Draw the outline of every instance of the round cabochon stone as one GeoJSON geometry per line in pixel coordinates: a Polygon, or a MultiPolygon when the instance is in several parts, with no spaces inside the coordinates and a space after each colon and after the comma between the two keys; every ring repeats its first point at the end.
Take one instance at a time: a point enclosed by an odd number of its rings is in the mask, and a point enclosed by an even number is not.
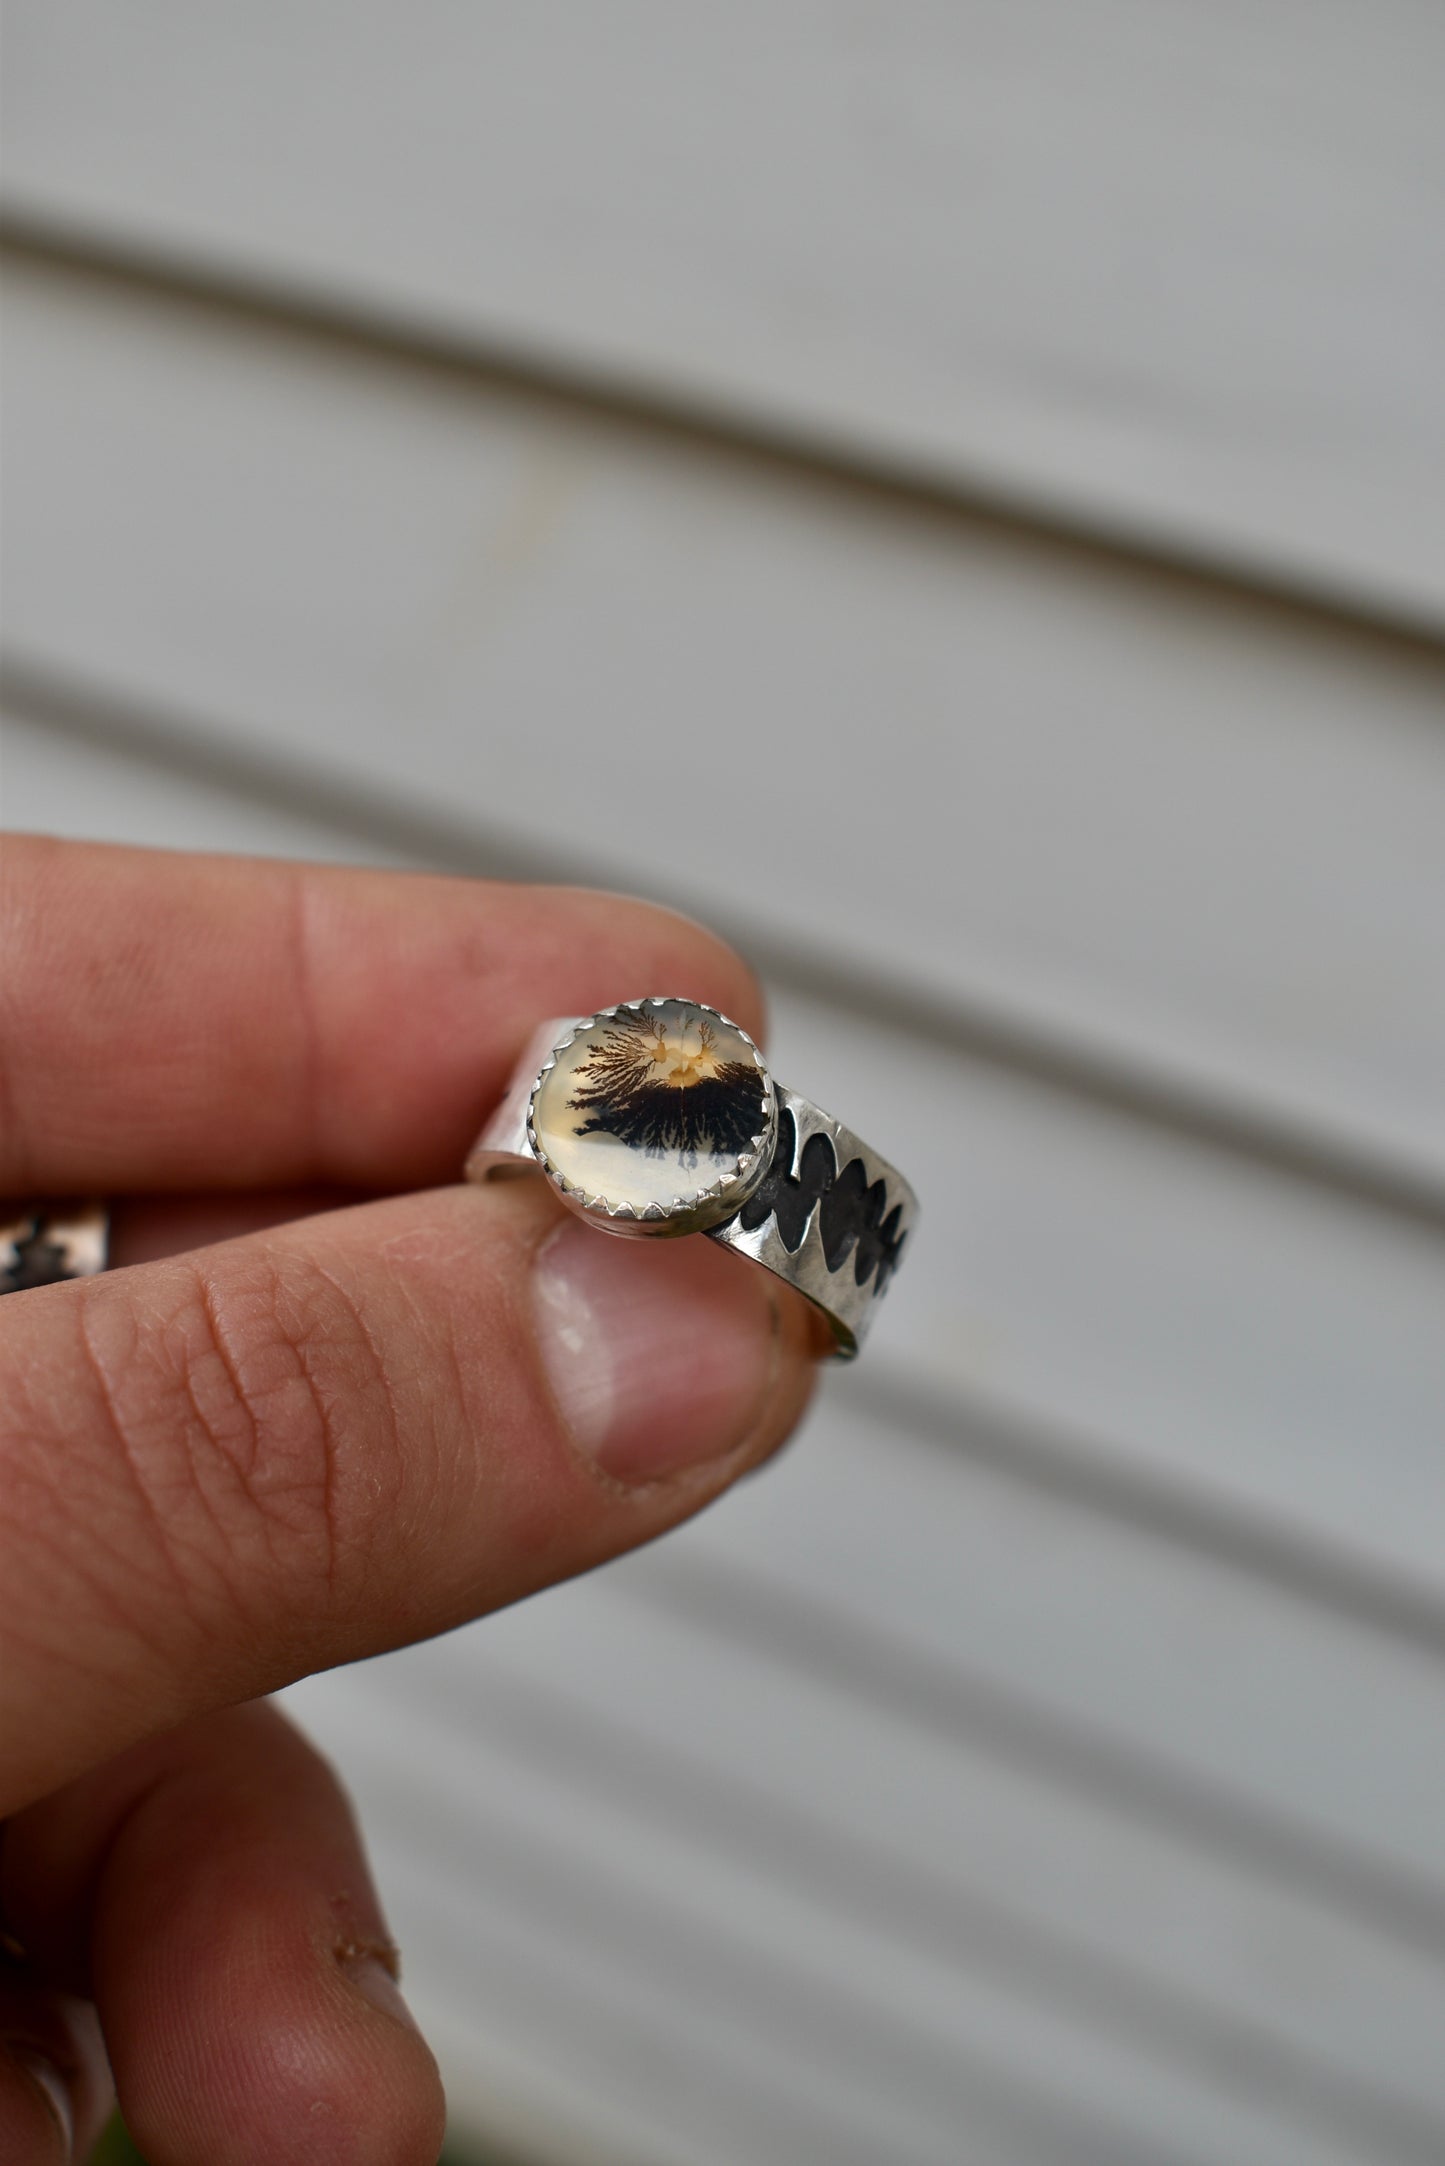
{"type": "Polygon", "coordinates": [[[601,1210],[654,1220],[681,1216],[715,1195],[732,1209],[750,1187],[769,1140],[772,1096],[761,1054],[739,1027],[706,1006],[672,998],[621,1006],[586,1023],[558,1053],[533,1095],[531,1114],[536,1141],[552,1172],[601,1210]]]}

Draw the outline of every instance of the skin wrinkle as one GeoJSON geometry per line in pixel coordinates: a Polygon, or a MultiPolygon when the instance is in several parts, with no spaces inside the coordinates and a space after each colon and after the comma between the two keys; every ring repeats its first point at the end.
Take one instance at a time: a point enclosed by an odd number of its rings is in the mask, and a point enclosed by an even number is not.
{"type": "Polygon", "coordinates": [[[128,1474],[131,1487],[152,1527],[157,1553],[170,1570],[178,1590],[183,1584],[174,1559],[167,1531],[167,1517],[142,1472],[120,1404],[120,1393],[91,1331],[97,1299],[105,1299],[105,1291],[82,1284],[76,1305],[78,1334],[82,1352],[100,1396],[106,1423],[128,1474]]]}
{"type": "MultiPolygon", "coordinates": [[[[105,1517],[92,1515],[88,1530],[89,1564],[108,1556],[124,1568],[108,1577],[99,1569],[89,1569],[72,1545],[66,1546],[65,1564],[122,1632],[167,1666],[174,1660],[174,1615],[195,1615],[194,1596],[201,1577],[185,1564],[182,1555],[192,1546],[211,1572],[217,1569],[214,1545],[188,1542],[176,1515],[159,1500],[154,1481],[143,1471],[143,1455],[122,1407],[120,1390],[91,1327],[98,1290],[79,1287],[75,1322],[83,1356],[100,1394],[106,1425],[154,1539],[143,1580],[138,1577],[135,1543],[129,1531],[109,1539],[105,1517]],[[158,1574],[164,1573],[176,1600],[156,1603],[158,1574]],[[169,1626],[149,1633],[143,1615],[157,1610],[169,1626]],[[144,1586],[146,1602],[135,1597],[138,1588],[144,1586]]],[[[209,1499],[198,1481],[187,1485],[217,1524],[209,1499]]]]}
{"type": "Polygon", "coordinates": [[[293,867],[289,890],[290,911],[288,944],[293,980],[291,1007],[297,1026],[298,1070],[293,1088],[303,1110],[303,1132],[308,1139],[308,1155],[319,1165],[323,1178],[343,1177],[332,1174],[325,1125],[320,1118],[321,1042],[314,999],[318,976],[315,965],[314,905],[319,892],[307,865],[293,867]]]}
{"type": "Polygon", "coordinates": [[[288,1324],[278,1311],[278,1321],[293,1349],[316,1411],[324,1452],[321,1499],[326,1547],[326,1584],[334,1598],[353,1556],[366,1561],[372,1537],[384,1514],[383,1487],[376,1469],[388,1469],[387,1489],[394,1504],[400,1486],[397,1477],[412,1456],[404,1444],[398,1391],[362,1306],[346,1282],[313,1255],[303,1261],[293,1283],[283,1274],[281,1284],[301,1319],[312,1318],[310,1329],[288,1324]],[[364,1405],[384,1426],[365,1435],[366,1458],[373,1473],[359,1528],[348,1528],[349,1502],[359,1492],[358,1482],[340,1483],[337,1474],[357,1438],[348,1428],[346,1408],[364,1405]],[[316,1348],[341,1349],[342,1358],[364,1363],[364,1373],[342,1377],[336,1389],[316,1348]],[[323,1286],[331,1315],[345,1320],[346,1331],[316,1327],[313,1302],[304,1299],[323,1286]]]}
{"type": "Polygon", "coordinates": [[[118,1388],[110,1382],[101,1352],[87,1340],[87,1351],[105,1392],[110,1425],[185,1608],[195,1615],[197,1594],[206,1578],[220,1585],[232,1614],[244,1617],[272,1598],[274,1580],[285,1578],[282,1527],[290,1515],[280,1508],[283,1498],[301,1492],[314,1499],[318,1482],[272,1481],[267,1477],[303,1459],[318,1467],[320,1506],[306,1502],[300,1523],[314,1553],[316,1533],[322,1536],[323,1578],[332,1583],[332,1522],[330,1487],[336,1446],[335,1414],[303,1350],[313,1331],[288,1329],[282,1315],[284,1278],[272,1272],[276,1295],[260,1291],[254,1307],[266,1321],[258,1334],[249,1319],[237,1321],[203,1255],[190,1266],[188,1296],[173,1309],[158,1339],[165,1358],[154,1367],[181,1414],[177,1446],[166,1462],[184,1473],[186,1499],[205,1514],[216,1539],[193,1542],[204,1571],[182,1565],[179,1540],[185,1521],[175,1506],[159,1503],[155,1476],[134,1441],[118,1388]],[[273,1416],[245,1372],[281,1351],[287,1356],[287,1373],[279,1388],[288,1402],[273,1416]],[[270,1571],[251,1604],[244,1599],[246,1530],[260,1530],[270,1571]],[[302,1384],[309,1413],[298,1424],[291,1384],[302,1384]]]}
{"type": "Polygon", "coordinates": [[[12,1163],[10,1185],[23,1194],[30,1191],[34,1184],[30,1169],[32,1156],[23,1131],[20,1096],[11,1062],[10,1048],[17,1038],[7,1006],[10,999],[4,978],[0,976],[0,1134],[6,1138],[6,1152],[12,1163]]]}
{"type": "MultiPolygon", "coordinates": [[[[81,1572],[104,1608],[165,1667],[173,1663],[175,1644],[174,1620],[176,1611],[166,1602],[155,1605],[155,1573],[147,1571],[143,1585],[161,1620],[153,1633],[142,1625],[136,1591],[139,1584],[135,1546],[125,1530],[111,1540],[107,1536],[104,1510],[87,1521],[85,1565],[97,1568],[81,1572]],[[107,1582],[99,1567],[107,1557],[116,1568],[107,1582]]],[[[168,1568],[180,1611],[201,1621],[194,1608],[194,1593],[210,1578],[218,1578],[241,1611],[229,1573],[226,1543],[185,1527],[177,1514],[166,1518],[162,1560],[168,1568]]],[[[212,1537],[224,1537],[223,1525],[210,1499],[198,1482],[187,1488],[206,1513],[212,1537]]],[[[99,1492],[105,1506],[104,1483],[99,1492]]]]}
{"type": "MultiPolygon", "coordinates": [[[[418,1343],[426,1345],[428,1365],[438,1349],[432,1330],[432,1322],[404,1270],[389,1268],[390,1285],[402,1300],[418,1327],[418,1343]]],[[[445,1355],[455,1394],[451,1402],[464,1418],[469,1418],[467,1381],[451,1318],[448,1312],[440,1338],[440,1351],[445,1355]]],[[[447,1403],[444,1395],[424,1392],[420,1400],[427,1419],[429,1449],[426,1464],[432,1480],[447,1457],[438,1447],[437,1422],[439,1409],[447,1403]]],[[[403,1450],[397,1400],[388,1380],[388,1408],[391,1448],[396,1459],[403,1450]]],[[[468,1462],[471,1493],[463,1509],[472,1510],[477,1505],[481,1482],[481,1454],[474,1454],[468,1462]]],[[[413,1478],[417,1476],[419,1456],[415,1435],[408,1440],[407,1451],[413,1478]]],[[[388,1242],[382,1246],[390,1268],[401,1244],[388,1242]]],[[[460,1248],[453,1253],[458,1263],[462,1260],[460,1248]]]]}
{"type": "MultiPolygon", "coordinates": [[[[0,1138],[4,1138],[6,1155],[14,1154],[5,1184],[24,1192],[31,1188],[33,1153],[25,1135],[18,1079],[18,1062],[23,1058],[24,1040],[17,1014],[22,998],[9,971],[0,974],[0,1116],[0,1138]]],[[[0,953],[14,954],[22,951],[24,903],[16,899],[24,894],[25,882],[4,870],[4,857],[0,858],[0,953]]]]}
{"type": "Polygon", "coordinates": [[[299,1324],[306,1308],[268,1258],[265,1262],[266,1288],[256,1306],[273,1329],[248,1345],[249,1322],[230,1326],[213,1278],[201,1267],[196,1274],[205,1288],[203,1306],[209,1328],[239,1404],[247,1416],[251,1448],[243,1458],[228,1450],[223,1439],[216,1438],[218,1451],[234,1473],[238,1490],[263,1533],[269,1563],[280,1569],[280,1527],[288,1515],[277,1510],[281,1500],[299,1494],[315,1500],[302,1507],[303,1530],[309,1519],[321,1535],[322,1575],[328,1587],[333,1583],[335,1542],[331,1514],[334,1457],[337,1448],[334,1413],[306,1357],[305,1346],[312,1333],[299,1324]],[[262,1401],[275,1395],[274,1385],[261,1394],[244,1374],[277,1350],[288,1355],[284,1412],[269,1419],[262,1401]],[[293,1396],[286,1384],[301,1382],[312,1420],[311,1435],[303,1437],[293,1411],[293,1396]],[[299,1459],[316,1467],[314,1479],[273,1483],[268,1475],[299,1459]],[[290,1326],[282,1312],[288,1305],[295,1309],[299,1327],[290,1326]]]}
{"type": "Polygon", "coordinates": [[[166,1363],[155,1363],[164,1389],[181,1396],[190,1415],[182,1418],[172,1457],[174,1464],[185,1468],[185,1498],[203,1513],[211,1534],[188,1528],[180,1511],[166,1507],[166,1548],[184,1609],[201,1624],[196,1596],[205,1584],[219,1582],[236,1615],[246,1614],[231,1569],[231,1548],[221,1510],[201,1474],[201,1456],[195,1447],[198,1435],[205,1437],[217,1459],[226,1453],[216,1420],[207,1410],[198,1382],[198,1365],[188,1346],[188,1322],[197,1314],[204,1316],[204,1294],[198,1281],[194,1295],[171,1313],[156,1335],[166,1363]]]}
{"type": "MultiPolygon", "coordinates": [[[[135,1577],[135,1543],[128,1528],[113,1532],[111,1510],[87,1511],[87,1499],[76,1497],[81,1470],[89,1470],[89,1461],[69,1448],[71,1439],[55,1430],[52,1418],[28,1401],[29,1421],[11,1425],[16,1461],[10,1477],[17,1484],[26,1482],[51,1505],[23,1527],[23,1542],[30,1558],[37,1549],[52,1561],[53,1585],[63,1578],[82,1590],[115,1627],[155,1653],[158,1649],[119,1590],[135,1577]],[[86,1527],[83,1544],[71,1538],[77,1517],[86,1527]],[[107,1562],[124,1568],[107,1574],[107,1562]]],[[[72,1669],[76,1666],[64,1647],[32,1634],[27,1641],[16,1616],[6,1617],[6,1639],[12,1647],[24,1645],[72,1669]]],[[[13,1490],[6,1519],[13,1528],[19,1525],[18,1501],[13,1490]]],[[[63,1608],[56,1608],[51,1621],[64,1633],[68,1628],[63,1608]]],[[[108,1501],[108,1482],[98,1484],[102,1506],[108,1501]]],[[[8,1456],[4,1437],[0,1435],[0,1466],[8,1456]]],[[[76,1311],[77,1331],[81,1331],[81,1311],[76,1311]]],[[[82,1340],[82,1361],[89,1351],[82,1340]]]]}
{"type": "Polygon", "coordinates": [[[215,1356],[230,1383],[230,1403],[240,1415],[249,1439],[249,1449],[238,1454],[224,1434],[220,1423],[202,1402],[196,1363],[188,1344],[189,1334],[182,1331],[178,1374],[199,1426],[218,1457],[241,1469],[254,1467],[258,1454],[258,1422],[229,1343],[211,1273],[202,1262],[197,1264],[192,1275],[197,1309],[206,1327],[206,1352],[215,1356]]]}
{"type": "MultiPolygon", "coordinates": [[[[371,1411],[381,1410],[385,1424],[385,1452],[392,1467],[400,1463],[402,1451],[396,1392],[387,1365],[384,1350],[371,1327],[362,1304],[357,1303],[341,1279],[316,1258],[310,1264],[317,1277],[329,1286],[354,1327],[359,1341],[366,1348],[377,1390],[365,1394],[365,1402],[371,1411]]],[[[327,1587],[334,1601],[337,1581],[337,1559],[341,1544],[336,1475],[335,1416],[325,1402],[319,1383],[306,1364],[305,1341],[298,1343],[298,1354],[313,1389],[327,1442],[322,1508],[327,1531],[327,1587]]]]}
{"type": "MultiPolygon", "coordinates": [[[[206,1321],[215,1354],[231,1380],[235,1406],[253,1427],[252,1459],[255,1455],[254,1418],[235,1366],[214,1297],[212,1283],[204,1267],[198,1266],[193,1277],[200,1310],[206,1321]]],[[[198,1478],[191,1486],[208,1518],[216,1538],[214,1555],[209,1568],[221,1580],[238,1616],[246,1613],[243,1594],[229,1568],[230,1546],[221,1512],[205,1481],[198,1478]]],[[[201,1402],[195,1363],[183,1353],[179,1366],[180,1381],[198,1424],[218,1458],[230,1457],[222,1436],[201,1402]]]]}

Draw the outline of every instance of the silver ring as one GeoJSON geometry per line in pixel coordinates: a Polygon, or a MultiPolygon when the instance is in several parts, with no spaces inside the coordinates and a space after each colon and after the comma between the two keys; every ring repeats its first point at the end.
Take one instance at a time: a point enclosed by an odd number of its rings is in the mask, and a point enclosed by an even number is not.
{"type": "Polygon", "coordinates": [[[478,1182],[539,1167],[570,1209],[601,1230],[629,1237],[675,1236],[698,1232],[762,1265],[804,1294],[827,1316],[843,1358],[857,1354],[919,1213],[916,1196],[901,1175],[847,1127],[809,1100],[773,1081],[759,1048],[739,1025],[706,1004],[671,996],[647,996],[583,1018],[559,1018],[539,1026],[513,1071],[506,1093],[466,1159],[465,1175],[478,1182]]]}
{"type": "Polygon", "coordinates": [[[106,1268],[108,1247],[108,1209],[101,1201],[60,1201],[32,1200],[20,1205],[0,1205],[0,1294],[97,1274],[106,1268]]]}

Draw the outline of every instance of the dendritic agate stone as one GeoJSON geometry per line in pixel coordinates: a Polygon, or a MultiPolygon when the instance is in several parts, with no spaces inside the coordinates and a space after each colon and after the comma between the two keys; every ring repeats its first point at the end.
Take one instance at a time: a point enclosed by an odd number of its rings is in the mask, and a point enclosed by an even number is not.
{"type": "Polygon", "coordinates": [[[556,1055],[532,1097],[531,1119],[537,1145],[551,1172],[595,1210],[660,1225],[705,1211],[721,1219],[754,1187],[771,1140],[773,1097],[762,1057],[744,1033],[713,1010],[682,1000],[660,999],[617,1008],[585,1023],[556,1055]]]}

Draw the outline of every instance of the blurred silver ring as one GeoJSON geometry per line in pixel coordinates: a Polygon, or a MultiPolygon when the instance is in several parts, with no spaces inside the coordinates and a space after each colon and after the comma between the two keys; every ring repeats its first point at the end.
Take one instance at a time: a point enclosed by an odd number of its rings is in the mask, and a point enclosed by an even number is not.
{"type": "Polygon", "coordinates": [[[63,1200],[33,1199],[20,1204],[0,1205],[0,1294],[95,1275],[108,1267],[109,1208],[100,1200],[63,1200]]]}
{"type": "Polygon", "coordinates": [[[539,1026],[516,1064],[504,1096],[465,1161],[466,1178],[478,1182],[536,1169],[545,1174],[567,1207],[600,1230],[629,1237],[677,1236],[698,1232],[775,1273],[810,1299],[829,1320],[841,1358],[856,1356],[918,1216],[917,1198],[899,1172],[831,1114],[772,1080],[760,1050],[742,1028],[708,1005],[674,996],[646,996],[582,1018],[557,1018],[539,1026]]]}

